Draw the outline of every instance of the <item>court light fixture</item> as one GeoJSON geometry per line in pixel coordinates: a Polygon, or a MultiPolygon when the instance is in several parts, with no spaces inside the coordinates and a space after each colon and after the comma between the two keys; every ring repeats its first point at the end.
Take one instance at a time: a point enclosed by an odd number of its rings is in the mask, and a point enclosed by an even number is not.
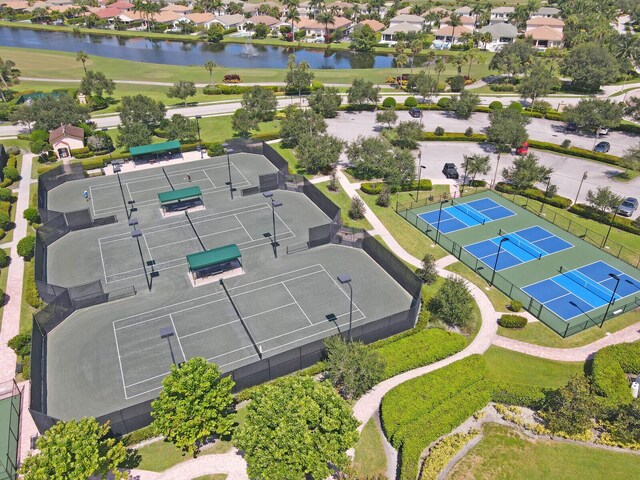
{"type": "Polygon", "coordinates": [[[614,288],[606,309],[601,323],[599,328],[602,328],[607,318],[608,313],[611,306],[614,303],[615,299],[615,295],[621,280],[621,279],[618,275],[613,273],[609,273],[608,276],[616,280],[616,284],[614,288]]]}
{"type": "Polygon", "coordinates": [[[227,183],[228,183],[230,190],[231,199],[233,200],[233,194],[234,190],[232,181],[230,163],[230,155],[234,153],[234,149],[228,148],[228,143],[223,143],[222,146],[224,147],[227,158],[228,168],[228,177],[229,179],[227,183]]]}
{"type": "MultiPolygon", "coordinates": [[[[152,281],[149,276],[147,271],[147,267],[142,250],[140,242],[140,238],[143,234],[142,230],[135,229],[135,225],[133,230],[131,232],[131,237],[135,239],[137,243],[142,264],[149,292],[152,288],[152,281]]],[[[133,219],[137,224],[137,220],[133,219]]]]}
{"type": "Polygon", "coordinates": [[[501,250],[502,245],[504,242],[509,240],[509,238],[507,237],[503,237],[499,242],[498,246],[498,250],[496,256],[493,269],[490,285],[488,286],[492,287],[493,285],[497,267],[499,257],[501,250]]]}
{"type": "Polygon", "coordinates": [[[275,258],[278,258],[277,253],[277,245],[278,247],[277,239],[277,235],[275,219],[275,208],[282,206],[282,202],[274,199],[272,191],[263,192],[263,197],[271,199],[272,221],[273,234],[272,239],[272,245],[274,252],[275,258]]]}
{"type": "Polygon", "coordinates": [[[130,218],[128,222],[129,227],[130,226],[133,226],[138,225],[138,220],[135,218],[130,218]]]}
{"type": "Polygon", "coordinates": [[[442,200],[440,203],[438,217],[438,224],[436,230],[436,240],[435,238],[436,245],[439,241],[440,225],[441,220],[442,206],[446,203],[450,201],[448,200],[442,200]]]}
{"type": "Polygon", "coordinates": [[[168,327],[163,327],[159,329],[160,338],[163,339],[167,339],[173,364],[177,366],[170,339],[172,337],[175,335],[175,332],[171,326],[166,326],[168,327]]]}
{"type": "Polygon", "coordinates": [[[352,324],[353,302],[353,292],[351,283],[352,279],[350,275],[346,274],[341,274],[337,276],[338,281],[343,285],[347,284],[350,289],[350,306],[349,321],[348,342],[350,343],[352,339],[352,324]]]}

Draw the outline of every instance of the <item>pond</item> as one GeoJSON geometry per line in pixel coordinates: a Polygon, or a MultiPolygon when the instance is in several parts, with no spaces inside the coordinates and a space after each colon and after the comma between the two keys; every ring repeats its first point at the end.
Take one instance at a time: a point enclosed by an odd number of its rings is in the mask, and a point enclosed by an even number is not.
{"type": "MultiPolygon", "coordinates": [[[[357,53],[341,51],[327,54],[323,51],[303,48],[256,45],[250,43],[214,44],[203,42],[190,42],[101,35],[81,34],[0,27],[0,46],[46,49],[70,52],[84,51],[91,55],[141,62],[178,65],[202,65],[206,60],[211,60],[223,67],[248,68],[286,68],[288,56],[295,52],[297,61],[305,61],[314,69],[353,69],[394,68],[395,64],[392,55],[365,53],[357,53]]],[[[416,57],[416,65],[420,65],[424,60],[416,57]]]]}

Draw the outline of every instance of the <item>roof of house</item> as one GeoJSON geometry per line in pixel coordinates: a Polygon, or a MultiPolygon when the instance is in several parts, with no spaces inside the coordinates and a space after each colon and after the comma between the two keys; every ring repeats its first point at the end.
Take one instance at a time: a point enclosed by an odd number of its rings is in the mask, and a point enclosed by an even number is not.
{"type": "Polygon", "coordinates": [[[129,2],[125,0],[117,0],[117,1],[107,6],[110,8],[118,8],[123,10],[130,9],[134,7],[134,4],[129,2]]]}
{"type": "Polygon", "coordinates": [[[119,16],[122,12],[122,10],[118,8],[112,8],[111,6],[103,9],[99,9],[93,13],[97,16],[102,19],[108,19],[113,18],[119,16]]]}
{"type": "Polygon", "coordinates": [[[393,35],[397,33],[403,33],[416,32],[421,30],[421,26],[411,23],[400,23],[392,26],[388,28],[381,33],[384,35],[393,35]]]}
{"type": "Polygon", "coordinates": [[[189,12],[193,11],[193,8],[187,6],[174,4],[170,4],[160,9],[161,12],[166,11],[178,12],[182,13],[189,12]]]}
{"type": "MultiPolygon", "coordinates": [[[[314,19],[308,18],[303,18],[298,22],[294,22],[294,26],[300,29],[319,30],[325,29],[325,24],[318,21],[314,19]]],[[[346,27],[352,24],[352,21],[344,17],[337,16],[333,18],[334,23],[326,25],[328,29],[332,30],[346,27]]]]}
{"type": "Polygon", "coordinates": [[[183,13],[168,11],[161,12],[152,17],[152,20],[158,23],[171,23],[186,17],[183,13]]]}
{"type": "Polygon", "coordinates": [[[557,15],[561,13],[560,9],[553,7],[542,7],[537,10],[534,14],[545,15],[557,15]]]}
{"type": "Polygon", "coordinates": [[[351,8],[353,7],[353,3],[345,2],[341,1],[337,1],[329,5],[329,7],[331,7],[335,6],[342,9],[347,8],[351,8]]]}
{"type": "Polygon", "coordinates": [[[491,11],[492,14],[504,13],[509,14],[514,12],[515,8],[511,6],[505,6],[501,7],[493,8],[491,11]]]}
{"type": "Polygon", "coordinates": [[[534,39],[535,40],[562,41],[564,37],[562,32],[548,26],[541,26],[543,27],[536,28],[526,32],[525,35],[534,39]]]}
{"type": "Polygon", "coordinates": [[[256,15],[247,20],[255,25],[259,24],[263,24],[270,27],[280,24],[281,20],[268,15],[256,15]]]}
{"type": "Polygon", "coordinates": [[[383,23],[376,20],[371,19],[367,19],[360,22],[357,24],[362,26],[367,25],[375,32],[381,31],[386,27],[383,23]]]}
{"type": "MultiPolygon", "coordinates": [[[[462,24],[475,24],[475,18],[470,16],[462,15],[459,17],[462,24]]],[[[442,24],[448,24],[450,20],[450,17],[444,17],[441,21],[442,24]]]]}
{"type": "Polygon", "coordinates": [[[65,12],[71,8],[75,8],[74,7],[73,5],[52,5],[48,8],[52,11],[55,11],[60,13],[64,13],[65,12]]]}
{"type": "Polygon", "coordinates": [[[0,2],[0,5],[3,5],[17,11],[26,9],[29,5],[30,4],[26,1],[20,0],[5,0],[0,2]]]}
{"type": "Polygon", "coordinates": [[[70,125],[61,125],[61,126],[51,131],[49,135],[49,143],[53,144],[57,142],[63,138],[69,137],[77,139],[84,139],[84,129],[70,125]]]}
{"type": "Polygon", "coordinates": [[[403,15],[398,15],[390,19],[390,23],[411,23],[420,24],[424,23],[424,18],[416,15],[406,14],[401,14],[403,15]]]}
{"type": "Polygon", "coordinates": [[[145,18],[143,12],[123,11],[120,12],[119,18],[123,20],[124,21],[130,21],[145,20],[145,18]]]}
{"type": "Polygon", "coordinates": [[[563,20],[551,17],[536,17],[526,21],[527,26],[564,26],[565,24],[563,20]]]}
{"type": "Polygon", "coordinates": [[[206,12],[204,13],[190,13],[185,15],[185,17],[195,24],[198,25],[213,21],[215,17],[212,13],[206,12]]]}
{"type": "Polygon", "coordinates": [[[482,27],[479,31],[482,33],[489,33],[495,38],[506,37],[513,38],[517,37],[518,32],[517,27],[511,24],[507,23],[496,23],[482,27]]]}
{"type": "Polygon", "coordinates": [[[468,15],[472,11],[472,7],[467,6],[463,6],[454,10],[455,13],[463,15],[468,15]]]}
{"type": "MultiPolygon", "coordinates": [[[[433,33],[434,35],[439,36],[452,36],[454,32],[454,27],[448,26],[444,26],[433,33]]],[[[462,34],[467,33],[471,34],[472,30],[466,27],[462,26],[457,26],[459,27],[455,27],[455,36],[459,38],[462,34]]]]}
{"type": "Polygon", "coordinates": [[[412,7],[410,6],[408,6],[398,10],[396,13],[398,15],[410,14],[412,7]]]}
{"type": "Polygon", "coordinates": [[[224,25],[229,26],[237,25],[242,24],[245,20],[244,15],[240,14],[234,14],[232,15],[224,15],[216,16],[214,20],[224,25]]]}

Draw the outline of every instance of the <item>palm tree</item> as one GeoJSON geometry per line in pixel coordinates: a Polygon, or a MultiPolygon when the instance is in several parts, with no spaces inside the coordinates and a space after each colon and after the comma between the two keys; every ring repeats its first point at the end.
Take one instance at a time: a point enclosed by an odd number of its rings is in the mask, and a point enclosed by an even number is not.
{"type": "Polygon", "coordinates": [[[458,27],[462,25],[462,21],[461,20],[460,15],[456,14],[457,13],[452,13],[449,20],[448,25],[452,27],[451,44],[452,45],[453,45],[455,41],[455,31],[456,27],[458,27]]]}
{"type": "Polygon", "coordinates": [[[493,38],[492,34],[489,32],[485,32],[481,34],[480,41],[484,44],[484,48],[486,51],[487,45],[488,43],[492,42],[493,38]]]}
{"type": "Polygon", "coordinates": [[[313,9],[313,18],[315,21],[317,12],[325,9],[325,1],[323,0],[310,0],[309,3],[309,7],[313,9]]]}
{"type": "Polygon", "coordinates": [[[433,27],[438,28],[439,28],[441,23],[441,16],[436,12],[430,12],[426,15],[425,20],[425,24],[429,24],[429,29],[430,31],[433,27]]]}
{"type": "Polygon", "coordinates": [[[218,65],[214,62],[210,60],[208,60],[204,63],[203,67],[209,72],[210,76],[210,84],[213,84],[213,72],[215,68],[217,68],[218,65]]]}
{"type": "Polygon", "coordinates": [[[407,64],[409,60],[407,55],[403,53],[401,53],[396,56],[395,60],[397,69],[396,83],[401,87],[402,87],[402,78],[400,74],[400,70],[403,66],[407,64]]]}
{"type": "Polygon", "coordinates": [[[394,49],[397,55],[403,53],[407,46],[406,42],[403,40],[397,40],[396,44],[394,45],[394,49]]]}
{"type": "Polygon", "coordinates": [[[413,74],[413,71],[415,56],[419,54],[423,48],[423,44],[422,40],[418,39],[415,40],[410,43],[410,49],[412,54],[411,61],[411,74],[413,74]]]}
{"type": "Polygon", "coordinates": [[[436,80],[436,85],[439,85],[439,80],[441,73],[443,73],[446,68],[446,66],[442,58],[438,58],[435,64],[434,69],[437,75],[436,80]]]}
{"type": "Polygon", "coordinates": [[[325,42],[329,43],[329,32],[328,25],[334,25],[335,23],[334,17],[330,13],[325,10],[319,13],[317,18],[318,22],[319,22],[325,25],[325,42]]]}
{"type": "Polygon", "coordinates": [[[434,51],[433,50],[429,50],[426,56],[426,60],[423,65],[428,67],[426,68],[429,69],[434,62],[436,55],[434,51]]]}
{"type": "Polygon", "coordinates": [[[462,53],[457,55],[453,57],[452,62],[456,67],[457,69],[457,75],[461,77],[462,69],[463,65],[465,64],[467,60],[466,58],[466,54],[462,53]]]}
{"type": "Polygon", "coordinates": [[[475,17],[474,26],[476,29],[478,26],[478,19],[481,14],[485,11],[486,7],[485,5],[479,2],[475,4],[474,4],[471,11],[470,10],[470,15],[474,16],[475,17]]]}
{"type": "Polygon", "coordinates": [[[291,7],[286,10],[285,15],[285,20],[291,22],[291,33],[293,36],[294,30],[294,23],[300,21],[300,16],[298,12],[297,7],[293,7],[292,9],[291,7]]]}
{"type": "Polygon", "coordinates": [[[78,50],[76,57],[76,61],[78,61],[82,63],[83,69],[86,75],[87,70],[86,69],[86,62],[89,58],[89,55],[84,51],[80,50],[79,52],[78,50]]]}

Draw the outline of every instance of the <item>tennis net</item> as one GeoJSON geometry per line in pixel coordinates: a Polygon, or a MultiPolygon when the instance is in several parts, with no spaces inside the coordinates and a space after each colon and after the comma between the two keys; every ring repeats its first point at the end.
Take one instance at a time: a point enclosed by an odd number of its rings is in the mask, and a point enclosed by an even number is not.
{"type": "Polygon", "coordinates": [[[479,223],[483,225],[488,218],[481,213],[474,209],[466,206],[463,204],[454,203],[453,198],[451,201],[452,206],[466,214],[468,216],[472,218],[479,223]]]}
{"type": "Polygon", "coordinates": [[[509,239],[509,241],[513,243],[520,248],[535,258],[540,259],[542,256],[547,254],[547,252],[529,242],[521,237],[515,233],[510,233],[500,229],[499,232],[500,235],[509,239]]]}
{"type": "Polygon", "coordinates": [[[608,303],[611,301],[612,293],[610,290],[600,285],[590,278],[578,271],[574,270],[567,270],[561,266],[559,271],[568,278],[584,288],[595,294],[608,303]]]}

